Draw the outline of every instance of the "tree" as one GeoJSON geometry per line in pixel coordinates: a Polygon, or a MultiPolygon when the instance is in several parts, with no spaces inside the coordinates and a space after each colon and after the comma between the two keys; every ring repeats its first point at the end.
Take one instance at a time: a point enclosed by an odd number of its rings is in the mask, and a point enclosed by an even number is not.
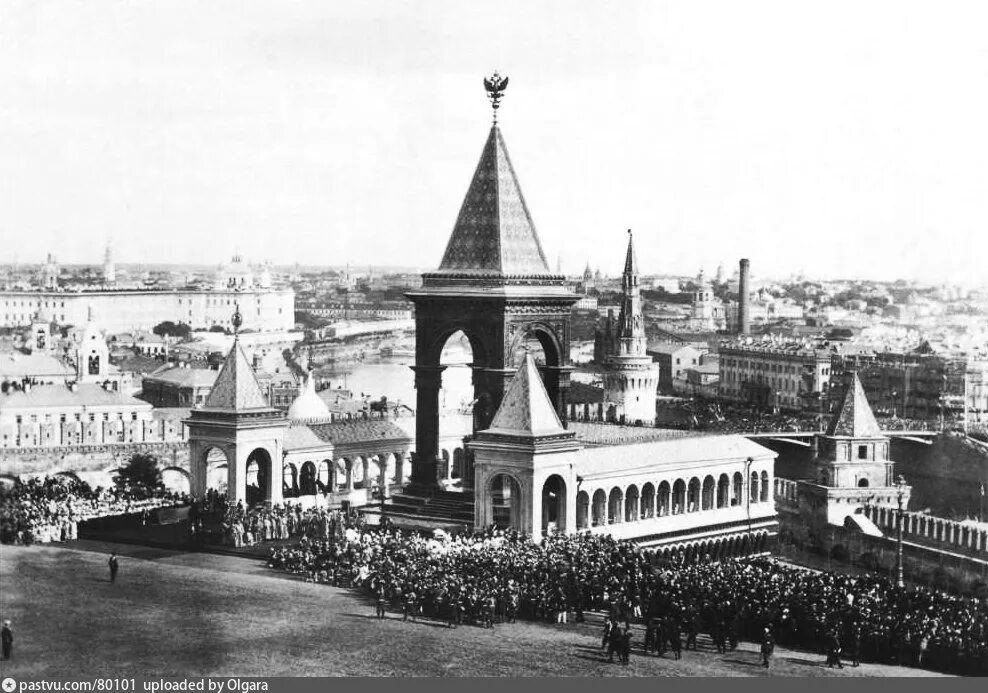
{"type": "Polygon", "coordinates": [[[154,492],[164,489],[161,470],[157,458],[151,455],[136,452],[119,471],[115,481],[118,488],[136,490],[141,491],[149,495],[154,492]]]}
{"type": "Polygon", "coordinates": [[[161,336],[170,336],[183,339],[188,337],[191,331],[190,326],[183,323],[175,323],[171,321],[163,321],[155,326],[152,330],[154,334],[161,336]]]}

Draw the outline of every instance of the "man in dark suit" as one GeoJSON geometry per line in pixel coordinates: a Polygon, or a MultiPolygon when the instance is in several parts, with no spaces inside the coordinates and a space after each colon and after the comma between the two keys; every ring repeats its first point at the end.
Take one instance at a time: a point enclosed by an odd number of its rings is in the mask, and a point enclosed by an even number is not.
{"type": "Polygon", "coordinates": [[[119,564],[117,556],[115,552],[112,552],[108,562],[109,567],[110,571],[110,575],[111,583],[115,582],[119,567],[119,564]]]}
{"type": "Polygon", "coordinates": [[[8,660],[11,658],[13,641],[13,637],[9,619],[5,620],[0,631],[0,643],[2,643],[2,660],[8,660]]]}

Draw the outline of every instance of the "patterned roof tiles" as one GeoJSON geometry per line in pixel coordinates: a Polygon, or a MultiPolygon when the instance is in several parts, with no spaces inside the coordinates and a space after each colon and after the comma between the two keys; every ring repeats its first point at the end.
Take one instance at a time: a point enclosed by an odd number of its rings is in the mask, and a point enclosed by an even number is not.
{"type": "Polygon", "coordinates": [[[827,430],[827,436],[843,436],[859,438],[885,437],[876,420],[869,404],[857,373],[855,372],[845,395],[842,406],[831,422],[827,430]]]}
{"type": "Polygon", "coordinates": [[[439,268],[439,272],[472,273],[495,275],[551,275],[548,264],[522,193],[499,128],[495,125],[491,130],[462,206],[439,268]]]}

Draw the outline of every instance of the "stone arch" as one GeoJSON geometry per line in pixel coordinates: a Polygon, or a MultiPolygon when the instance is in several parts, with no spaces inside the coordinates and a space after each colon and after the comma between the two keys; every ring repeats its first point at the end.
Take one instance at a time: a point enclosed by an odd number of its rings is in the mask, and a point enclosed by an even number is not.
{"type": "Polygon", "coordinates": [[[656,497],[656,513],[659,518],[670,514],[672,502],[672,493],[670,485],[668,481],[663,480],[658,485],[656,497]]]}
{"type": "Polygon", "coordinates": [[[210,446],[202,451],[202,459],[201,464],[206,468],[206,488],[215,490],[221,493],[226,493],[228,486],[228,472],[229,464],[227,455],[225,450],[217,446],[210,446]]]}
{"type": "Polygon", "coordinates": [[[588,529],[590,521],[590,498],[587,492],[582,490],[577,494],[576,505],[576,526],[578,530],[588,529]]]}
{"type": "Polygon", "coordinates": [[[829,550],[829,557],[833,560],[841,562],[848,562],[850,559],[850,553],[846,546],[842,544],[836,544],[829,550]]]}
{"type": "Polygon", "coordinates": [[[750,502],[753,503],[758,502],[759,492],[758,494],[759,478],[758,472],[752,472],[750,479],[750,502]]]}
{"type": "Polygon", "coordinates": [[[452,459],[449,450],[443,447],[440,452],[440,458],[442,462],[442,472],[444,477],[451,478],[452,472],[452,465],[451,467],[452,459]]]}
{"type": "Polygon", "coordinates": [[[672,514],[676,515],[684,513],[686,509],[687,488],[686,483],[683,479],[677,479],[674,483],[672,489],[672,514]]]}
{"type": "Polygon", "coordinates": [[[487,495],[492,521],[497,527],[504,529],[522,529],[522,510],[524,502],[522,487],[519,481],[512,475],[504,472],[500,472],[492,476],[488,484],[488,491],[487,495]]]}
{"type": "Polygon", "coordinates": [[[715,500],[716,483],[712,475],[707,475],[704,479],[702,484],[701,499],[701,510],[710,510],[714,508],[715,500]]]}
{"type": "Polygon", "coordinates": [[[191,476],[189,472],[181,467],[169,466],[162,469],[162,482],[167,489],[174,492],[185,494],[191,493],[191,476]]]}
{"type": "Polygon", "coordinates": [[[602,489],[597,489],[593,495],[592,512],[591,520],[593,526],[601,526],[607,524],[607,497],[606,492],[602,489]]]}
{"type": "Polygon", "coordinates": [[[739,472],[735,472],[732,479],[732,489],[731,506],[737,506],[742,504],[744,491],[743,487],[744,483],[744,476],[739,472]]]}
{"type": "Polygon", "coordinates": [[[865,488],[869,486],[869,481],[867,477],[863,477],[858,480],[857,486],[860,488],[865,488]]]}
{"type": "Polygon", "coordinates": [[[566,531],[567,521],[567,487],[564,479],[559,474],[553,474],[546,479],[542,488],[542,518],[541,525],[543,534],[549,534],[555,531],[566,531]]]}
{"type": "Polygon", "coordinates": [[[512,341],[510,348],[511,359],[510,368],[520,368],[525,343],[533,339],[537,341],[544,356],[544,364],[539,363],[540,366],[557,367],[560,363],[563,351],[563,347],[559,339],[550,326],[542,322],[534,321],[519,326],[512,341]]]}
{"type": "Polygon", "coordinates": [[[299,495],[305,496],[316,495],[317,491],[317,469],[315,463],[311,461],[307,461],[303,463],[299,472],[298,489],[299,495]]]}
{"type": "Polygon", "coordinates": [[[767,502],[769,498],[770,489],[769,476],[768,472],[763,470],[761,473],[760,489],[760,494],[759,498],[760,502],[767,502]]]}
{"type": "Polygon", "coordinates": [[[318,464],[317,481],[317,485],[323,493],[335,491],[335,468],[332,459],[324,459],[318,464]]]}
{"type": "Polygon", "coordinates": [[[451,472],[451,478],[456,479],[462,479],[464,475],[464,466],[465,456],[463,448],[458,447],[453,450],[453,466],[451,472]]]}
{"type": "Polygon", "coordinates": [[[693,477],[690,481],[687,487],[687,512],[697,512],[700,508],[701,482],[697,477],[693,477]]]}
{"type": "Polygon", "coordinates": [[[625,492],[625,505],[624,518],[625,522],[633,522],[639,520],[639,508],[640,494],[636,485],[633,484],[628,486],[625,492]]]}
{"type": "Polygon", "coordinates": [[[273,473],[271,455],[264,447],[258,447],[251,451],[247,457],[245,479],[247,504],[252,505],[260,501],[271,500],[270,486],[273,473]]]}
{"type": "Polygon", "coordinates": [[[610,492],[608,499],[607,522],[609,524],[621,523],[623,519],[623,494],[620,488],[614,487],[610,492]]]}
{"type": "Polygon", "coordinates": [[[284,498],[295,498],[299,496],[299,474],[298,467],[293,463],[283,463],[282,480],[282,493],[284,498]]]}
{"type": "Polygon", "coordinates": [[[647,482],[642,486],[641,499],[641,509],[640,516],[643,520],[655,517],[655,487],[651,482],[647,482]]]}
{"type": "Polygon", "coordinates": [[[719,508],[724,508],[728,507],[729,502],[730,484],[730,480],[727,474],[721,474],[718,480],[717,486],[716,507],[719,508]]]}

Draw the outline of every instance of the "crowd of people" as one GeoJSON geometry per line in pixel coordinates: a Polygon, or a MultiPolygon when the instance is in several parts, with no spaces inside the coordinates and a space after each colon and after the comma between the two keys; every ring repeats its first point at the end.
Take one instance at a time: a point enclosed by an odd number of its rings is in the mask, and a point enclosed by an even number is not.
{"type": "Polygon", "coordinates": [[[289,501],[268,505],[245,506],[243,502],[233,502],[225,496],[211,489],[203,499],[190,505],[190,531],[194,534],[206,532],[212,518],[216,518],[221,528],[221,543],[238,548],[255,545],[262,542],[304,537],[315,540],[335,537],[347,517],[352,524],[358,523],[356,512],[346,514],[339,510],[315,507],[303,508],[302,504],[289,501]]]}
{"type": "Polygon", "coordinates": [[[79,523],[89,519],[136,513],[146,513],[156,508],[184,504],[188,500],[182,495],[163,490],[152,492],[133,489],[93,487],[73,477],[55,476],[42,479],[34,479],[8,487],[0,487],[0,542],[22,544],[61,542],[77,538],[79,523]]]}
{"type": "Polygon", "coordinates": [[[719,651],[735,648],[741,639],[763,642],[767,628],[778,644],[828,652],[843,649],[849,658],[927,667],[964,674],[988,674],[988,602],[918,587],[899,588],[886,578],[822,573],[784,566],[768,559],[685,565],[661,565],[649,550],[605,536],[587,535],[549,536],[538,544],[515,532],[496,531],[453,537],[439,533],[429,537],[386,528],[356,527],[343,518],[332,533],[304,537],[298,544],[274,550],[269,565],[304,576],[306,580],[360,589],[404,613],[446,619],[453,625],[464,620],[486,625],[523,618],[565,623],[570,615],[580,622],[588,610],[607,612],[623,635],[631,623],[662,624],[663,632],[685,633],[686,644],[695,646],[697,633],[706,631],[719,651]]]}

